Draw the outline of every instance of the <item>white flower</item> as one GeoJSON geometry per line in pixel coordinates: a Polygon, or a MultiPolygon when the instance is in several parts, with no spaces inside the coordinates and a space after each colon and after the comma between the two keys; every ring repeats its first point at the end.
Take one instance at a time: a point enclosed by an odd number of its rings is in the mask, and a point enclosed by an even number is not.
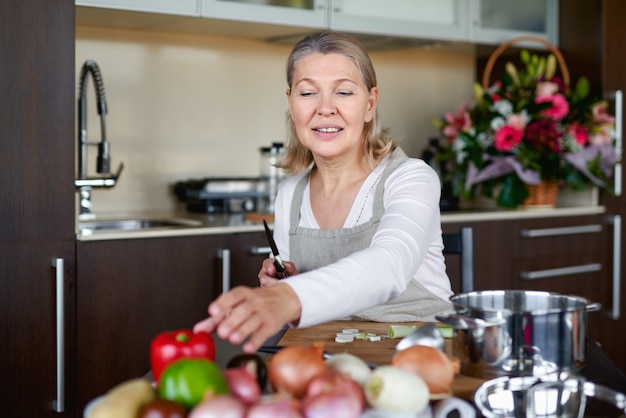
{"type": "Polygon", "coordinates": [[[452,148],[453,150],[456,155],[456,160],[457,164],[462,164],[465,159],[465,155],[464,148],[465,150],[465,145],[464,141],[458,139],[453,142],[452,143],[452,148]]]}
{"type": "Polygon", "coordinates": [[[499,100],[494,103],[490,108],[490,110],[494,111],[504,116],[506,116],[511,113],[512,113],[513,109],[513,106],[511,102],[507,100],[499,100]]]}
{"type": "Polygon", "coordinates": [[[494,131],[496,131],[506,124],[506,120],[502,117],[496,117],[490,121],[490,128],[494,131]]]}

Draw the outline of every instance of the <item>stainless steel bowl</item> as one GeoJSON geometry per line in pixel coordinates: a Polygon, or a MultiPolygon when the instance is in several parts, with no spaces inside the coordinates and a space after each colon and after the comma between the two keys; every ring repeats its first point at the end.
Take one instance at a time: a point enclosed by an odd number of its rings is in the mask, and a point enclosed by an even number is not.
{"type": "Polygon", "coordinates": [[[474,402],[484,416],[488,418],[506,418],[529,417],[546,418],[550,417],[569,418],[589,416],[616,417],[622,417],[626,411],[626,396],[609,388],[586,381],[582,377],[572,376],[559,376],[554,374],[540,378],[528,376],[524,377],[502,377],[490,380],[481,385],[474,394],[474,402]]]}

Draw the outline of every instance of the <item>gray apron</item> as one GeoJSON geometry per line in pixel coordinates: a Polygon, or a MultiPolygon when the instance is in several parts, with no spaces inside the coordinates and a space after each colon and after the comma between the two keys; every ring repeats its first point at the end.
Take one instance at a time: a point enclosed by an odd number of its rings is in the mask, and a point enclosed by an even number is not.
{"type": "MultiPolygon", "coordinates": [[[[372,218],[366,222],[351,228],[343,228],[328,230],[304,228],[299,226],[300,210],[304,192],[310,176],[304,176],[295,189],[291,208],[289,236],[290,258],[301,273],[331,264],[358,251],[368,248],[377,229],[384,211],[383,196],[385,181],[394,170],[409,158],[398,146],[392,153],[376,188],[372,218]]],[[[450,309],[450,303],[436,296],[414,280],[411,280],[404,292],[395,298],[380,305],[366,309],[347,319],[386,322],[432,321],[436,314],[450,309]]]]}

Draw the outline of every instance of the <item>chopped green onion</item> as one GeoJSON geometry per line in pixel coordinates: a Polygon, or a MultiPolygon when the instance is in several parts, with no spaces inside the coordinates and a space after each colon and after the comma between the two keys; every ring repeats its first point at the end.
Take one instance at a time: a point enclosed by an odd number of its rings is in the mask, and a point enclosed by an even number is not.
{"type": "Polygon", "coordinates": [[[442,334],[444,338],[452,338],[453,334],[453,327],[448,325],[437,325],[437,327],[442,334]]]}
{"type": "Polygon", "coordinates": [[[408,335],[416,329],[417,329],[417,325],[390,325],[387,335],[393,339],[398,338],[402,338],[408,335]]]}

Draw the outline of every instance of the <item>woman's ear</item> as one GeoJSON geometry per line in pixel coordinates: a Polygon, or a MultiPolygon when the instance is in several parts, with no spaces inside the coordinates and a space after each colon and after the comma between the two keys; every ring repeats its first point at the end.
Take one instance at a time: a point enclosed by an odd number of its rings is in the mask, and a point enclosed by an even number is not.
{"type": "Polygon", "coordinates": [[[368,104],[365,120],[368,124],[372,120],[375,114],[376,109],[379,95],[378,87],[372,87],[369,93],[368,104]]]}

